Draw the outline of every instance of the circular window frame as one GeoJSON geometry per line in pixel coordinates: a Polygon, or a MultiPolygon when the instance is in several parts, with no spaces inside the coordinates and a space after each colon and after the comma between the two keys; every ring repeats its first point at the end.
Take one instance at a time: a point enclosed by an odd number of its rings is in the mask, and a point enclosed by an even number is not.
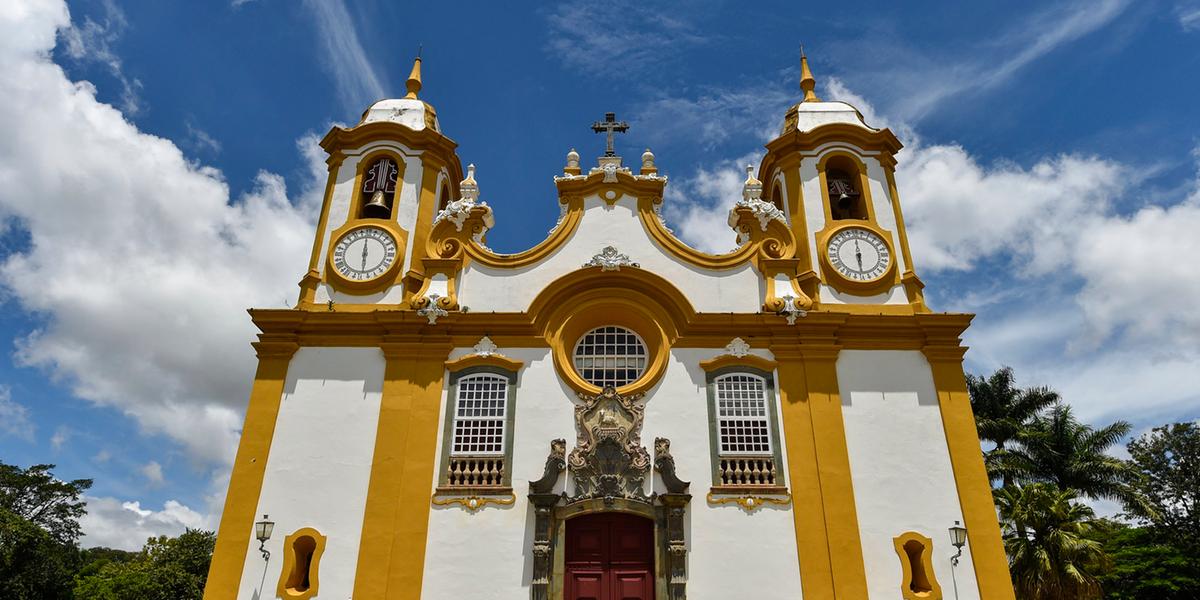
{"type": "Polygon", "coordinates": [[[608,387],[619,389],[635,384],[645,377],[651,365],[651,350],[645,339],[634,329],[620,324],[613,323],[599,326],[589,329],[577,337],[570,354],[572,368],[578,376],[586,382],[601,389],[608,387]],[[603,359],[641,359],[641,363],[637,368],[636,376],[626,381],[620,382],[596,382],[584,375],[584,368],[580,366],[579,359],[588,357],[603,359]],[[623,335],[632,335],[640,351],[640,355],[633,354],[609,355],[579,355],[579,349],[588,336],[595,334],[605,329],[613,329],[620,330],[612,333],[619,333],[623,335]]]}

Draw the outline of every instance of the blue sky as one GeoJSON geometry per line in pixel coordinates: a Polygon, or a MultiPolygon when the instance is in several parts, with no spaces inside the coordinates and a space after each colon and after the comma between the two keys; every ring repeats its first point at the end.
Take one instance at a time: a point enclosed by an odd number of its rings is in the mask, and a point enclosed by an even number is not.
{"type": "Polygon", "coordinates": [[[810,3],[571,3],[541,5],[257,0],[200,2],[13,0],[0,11],[0,214],[5,224],[0,240],[0,344],[0,459],[10,463],[55,462],[62,477],[94,477],[85,543],[138,547],[145,535],[215,524],[254,365],[246,307],[291,303],[307,259],[324,166],[315,142],[333,123],[353,123],[372,100],[401,94],[416,48],[423,45],[424,91],[464,162],[476,163],[483,196],[497,214],[488,244],[500,251],[517,251],[538,242],[557,217],[552,178],[573,146],[588,160],[604,147],[587,126],[609,110],[632,123],[617,149],[631,159],[650,146],[670,181],[665,212],[676,232],[698,247],[720,251],[733,243],[723,214],[740,193],[739,164],[756,161],[789,105],[797,101],[797,44],[806,44],[821,97],[854,103],[874,125],[890,126],[905,142],[897,179],[918,267],[934,309],[977,312],[967,367],[980,373],[1011,364],[1024,384],[1053,385],[1089,421],[1130,420],[1138,431],[1167,421],[1199,418],[1200,244],[1200,137],[1200,4],[1194,1],[1023,3],[861,3],[846,12],[810,3]]]}

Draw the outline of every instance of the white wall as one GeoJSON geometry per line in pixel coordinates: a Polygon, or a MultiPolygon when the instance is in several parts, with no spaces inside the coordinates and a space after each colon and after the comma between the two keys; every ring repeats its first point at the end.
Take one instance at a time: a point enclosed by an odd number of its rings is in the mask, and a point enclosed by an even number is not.
{"type": "Polygon", "coordinates": [[[352,592],[378,420],[385,360],[379,348],[301,348],[291,360],[256,515],[269,514],[276,527],[267,547],[271,554],[270,562],[263,562],[255,539],[249,545],[238,598],[256,600],[274,598],[283,561],[284,537],[303,527],[313,527],[328,538],[319,566],[319,597],[324,598],[349,598],[352,592]]]}
{"type": "MultiPolygon", "coordinates": [[[[955,552],[948,539],[948,528],[962,518],[934,384],[929,365],[920,351],[841,351],[837,366],[854,492],[870,596],[877,599],[900,598],[902,567],[894,548],[893,538],[907,531],[917,531],[933,541],[931,560],[945,598],[954,598],[950,556],[955,552]]],[[[968,545],[955,572],[960,600],[979,598],[968,545]]]]}
{"type": "MultiPolygon", "coordinates": [[[[748,262],[738,267],[724,270],[701,269],[675,258],[657,244],[645,230],[638,216],[635,197],[623,196],[611,207],[595,195],[585,198],[583,218],[573,236],[548,258],[539,263],[520,269],[495,269],[474,262],[463,272],[458,300],[473,311],[525,311],[532,301],[550,282],[581,267],[604,248],[611,245],[645,269],[670,281],[686,295],[696,310],[703,312],[758,312],[762,303],[761,278],[748,262]]],[[[730,250],[736,246],[736,235],[730,228],[728,236],[730,250]]],[[[503,220],[507,215],[497,214],[497,221],[503,220]]],[[[506,218],[519,218],[518,214],[506,218]]]]}
{"type": "MultiPolygon", "coordinates": [[[[704,499],[711,482],[708,412],[704,373],[697,364],[720,353],[716,350],[675,349],[662,381],[648,395],[642,441],[652,454],[654,437],[668,437],[680,477],[691,482],[692,498],[686,524],[689,570],[688,596],[694,600],[744,598],[748,582],[754,582],[754,598],[798,598],[801,593],[792,515],[788,508],[766,507],[748,515],[737,506],[709,506],[704,499]]],[[[559,381],[548,349],[500,349],[505,355],[526,362],[518,379],[512,468],[516,504],[504,507],[489,506],[473,514],[460,506],[432,507],[422,597],[431,600],[450,598],[486,598],[490,600],[523,600],[528,598],[532,566],[531,554],[533,515],[527,500],[528,480],[540,478],[552,438],[566,438],[569,452],[575,445],[573,392],[559,381]]],[[[453,358],[470,352],[466,348],[454,351],[453,358]]],[[[564,471],[559,487],[570,475],[564,471]]]]}

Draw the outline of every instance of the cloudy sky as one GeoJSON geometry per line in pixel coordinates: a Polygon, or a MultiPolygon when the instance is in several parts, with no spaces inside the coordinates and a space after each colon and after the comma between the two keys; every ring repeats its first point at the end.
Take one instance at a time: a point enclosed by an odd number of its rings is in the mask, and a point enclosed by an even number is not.
{"type": "Polygon", "coordinates": [[[1200,109],[1200,3],[1194,0],[958,3],[861,3],[844,12],[809,3],[724,3],[575,2],[543,7],[327,0],[212,0],[208,2],[8,0],[0,4],[0,213],[0,461],[19,464],[54,462],[61,477],[93,477],[84,544],[137,548],[148,535],[216,525],[254,365],[247,307],[282,307],[294,301],[311,244],[325,163],[316,141],[335,123],[352,123],[372,100],[402,94],[412,55],[423,44],[425,90],[464,162],[476,163],[483,197],[497,212],[489,245],[504,252],[535,244],[558,217],[552,182],[571,146],[594,157],[604,143],[587,126],[609,110],[632,123],[617,147],[628,157],[652,147],[671,182],[665,211],[677,233],[701,249],[724,250],[733,243],[723,216],[741,191],[738,165],[758,160],[788,105],[798,100],[796,46],[806,44],[822,97],[853,102],[874,125],[891,127],[904,141],[897,178],[918,269],[935,310],[978,312],[969,340],[968,368],[980,373],[1011,364],[1023,385],[1052,385],[1090,422],[1129,419],[1139,432],[1162,422],[1200,418],[1200,109]]]}

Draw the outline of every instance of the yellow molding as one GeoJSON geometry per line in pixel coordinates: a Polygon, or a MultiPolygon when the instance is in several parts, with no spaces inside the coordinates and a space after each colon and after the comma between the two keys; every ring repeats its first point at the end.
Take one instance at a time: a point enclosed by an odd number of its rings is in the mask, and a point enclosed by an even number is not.
{"type": "MultiPolygon", "coordinates": [[[[407,165],[404,156],[394,149],[390,148],[382,148],[373,150],[358,158],[354,182],[346,222],[349,223],[361,219],[368,221],[394,221],[397,206],[400,202],[407,165]],[[388,219],[363,219],[361,212],[364,202],[362,195],[363,178],[366,171],[376,161],[382,158],[391,158],[397,165],[397,180],[396,187],[391,200],[391,210],[388,219]]],[[[318,230],[319,234],[323,230],[318,230]]]]}
{"type": "Polygon", "coordinates": [[[287,536],[284,542],[284,552],[282,568],[277,587],[277,597],[289,600],[307,600],[318,595],[319,589],[319,570],[320,560],[326,546],[327,538],[314,528],[304,527],[287,536]],[[296,566],[295,543],[298,539],[305,536],[313,538],[315,545],[308,568],[308,587],[301,592],[288,587],[288,581],[292,572],[296,566]]]}
{"type": "MultiPolygon", "coordinates": [[[[900,283],[897,265],[895,247],[892,240],[891,232],[880,227],[872,221],[848,220],[828,221],[826,227],[815,234],[820,266],[826,283],[844,293],[859,296],[870,296],[884,293],[900,283]],[[890,255],[889,265],[886,272],[876,279],[868,281],[858,281],[846,278],[833,267],[828,255],[828,245],[833,236],[844,230],[853,228],[863,229],[873,232],[884,241],[890,255]]],[[[886,305],[864,305],[873,310],[886,305]]],[[[912,307],[905,307],[910,313],[912,307]]]]}
{"type": "Polygon", "coordinates": [[[778,371],[788,458],[789,476],[797,505],[793,510],[804,598],[867,598],[865,571],[842,414],[836,367],[839,346],[815,341],[811,343],[773,344],[771,349],[780,364],[778,371]]]}
{"type": "Polygon", "coordinates": [[[492,366],[516,373],[523,367],[523,362],[498,354],[481,355],[477,354],[470,354],[444,363],[448,372],[453,373],[470,367],[481,366],[492,366]]]}
{"type": "Polygon", "coordinates": [[[941,586],[937,581],[931,560],[933,549],[933,543],[931,539],[919,533],[910,531],[901,534],[893,539],[894,547],[900,561],[902,570],[902,579],[901,592],[904,600],[941,600],[943,596],[941,586]],[[913,575],[910,557],[905,547],[910,542],[914,541],[922,545],[922,551],[920,557],[921,564],[931,589],[925,592],[914,591],[909,584],[912,580],[913,575]]]}
{"type": "Polygon", "coordinates": [[[865,126],[845,123],[832,123],[819,126],[805,132],[792,129],[767,144],[768,156],[811,151],[829,142],[840,142],[852,144],[865,151],[873,151],[881,153],[881,161],[889,161],[903,146],[893,133],[888,129],[871,129],[865,126]]]}
{"type": "Polygon", "coordinates": [[[718,497],[711,490],[706,497],[707,502],[714,505],[731,504],[736,504],[748,512],[752,512],[768,504],[783,506],[791,505],[792,501],[791,494],[785,493],[780,497],[764,495],[758,495],[750,493],[735,496],[722,494],[718,497]]]}
{"type": "MultiPolygon", "coordinates": [[[[929,362],[938,396],[940,411],[965,526],[980,597],[992,600],[1011,600],[1015,598],[989,481],[984,464],[976,427],[962,365],[962,358],[966,348],[954,343],[928,346],[922,350],[929,362]]],[[[943,335],[956,335],[951,332],[943,331],[943,335]]]]}
{"type": "Polygon", "coordinates": [[[349,221],[332,232],[326,254],[325,273],[325,281],[338,291],[354,295],[362,295],[382,291],[396,284],[405,260],[405,250],[407,246],[408,233],[393,221],[380,219],[361,219],[349,221]],[[344,278],[334,265],[334,250],[339,240],[352,231],[369,227],[383,229],[393,236],[397,250],[396,257],[386,271],[378,276],[368,280],[358,281],[344,278]]]}
{"type": "Polygon", "coordinates": [[[333,127],[320,142],[321,147],[331,155],[342,154],[355,150],[373,142],[390,142],[402,144],[410,148],[424,150],[423,161],[428,157],[445,164],[449,167],[451,186],[457,194],[457,182],[462,179],[463,170],[456,153],[457,144],[441,133],[428,127],[417,132],[399,123],[387,121],[376,121],[359,124],[351,128],[333,127]]]}
{"type": "Polygon", "coordinates": [[[411,338],[382,344],[386,359],[385,376],[378,428],[364,515],[353,597],[389,600],[416,600],[420,598],[430,509],[429,492],[433,485],[436,466],[436,443],[446,357],[452,347],[447,344],[411,338]]]}
{"type": "Polygon", "coordinates": [[[722,368],[734,366],[744,366],[751,367],[768,372],[773,372],[778,365],[776,361],[767,359],[756,355],[750,354],[741,357],[727,354],[699,362],[700,367],[707,372],[711,372],[722,368]]]}
{"type": "MultiPolygon", "coordinates": [[[[870,180],[868,176],[867,165],[861,157],[847,150],[838,148],[827,152],[822,155],[816,166],[820,185],[824,216],[827,224],[834,222],[826,172],[830,161],[836,159],[844,159],[853,162],[858,173],[858,182],[860,195],[866,207],[868,216],[867,221],[878,228],[878,223],[870,187],[870,180]]],[[[857,219],[850,222],[863,222],[857,219]]]]}
{"type": "Polygon", "coordinates": [[[293,341],[256,342],[259,359],[237,453],[234,462],[204,594],[204,600],[235,600],[249,547],[264,476],[290,360],[299,346],[293,341]]]}
{"type": "Polygon", "coordinates": [[[516,495],[511,491],[506,495],[497,496],[491,495],[481,495],[449,496],[439,493],[435,493],[431,499],[432,504],[440,506],[446,506],[456,504],[460,505],[468,510],[472,513],[476,512],[489,504],[500,506],[511,505],[515,503],[516,495]]]}

